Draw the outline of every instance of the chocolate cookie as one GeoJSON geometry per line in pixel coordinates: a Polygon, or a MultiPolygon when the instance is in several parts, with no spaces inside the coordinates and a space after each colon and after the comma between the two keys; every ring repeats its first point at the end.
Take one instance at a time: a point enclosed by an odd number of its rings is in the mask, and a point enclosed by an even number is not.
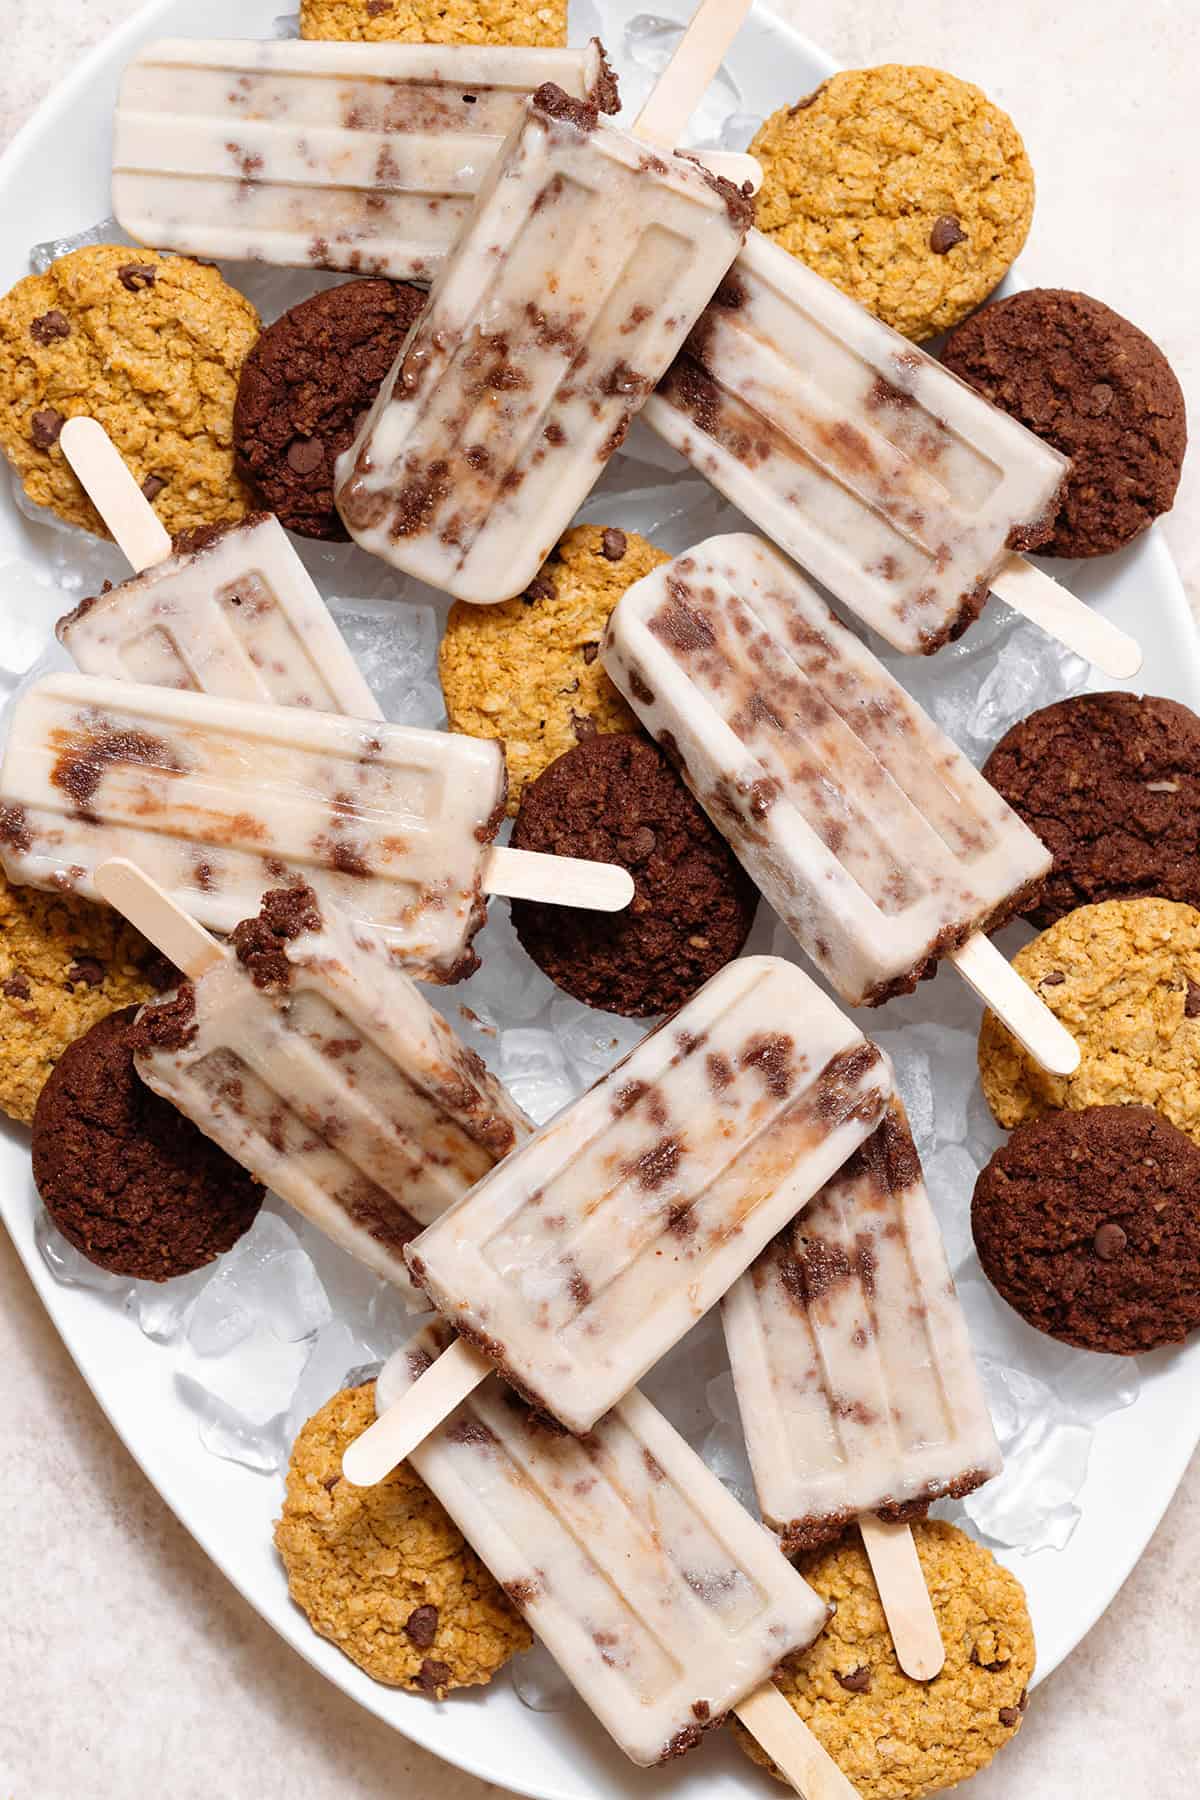
{"type": "Polygon", "coordinates": [[[1114,692],[1074,696],[1042,709],[1016,724],[996,746],[984,767],[984,775],[1052,851],[1055,864],[1038,901],[1025,915],[1044,927],[1084,904],[1151,894],[1200,906],[1200,718],[1176,701],[1114,692]]]}
{"type": "MultiPolygon", "coordinates": [[[[834,1612],[826,1629],[809,1650],[786,1658],[776,1675],[776,1684],[864,1800],[913,1800],[942,1791],[981,1770],[1020,1729],[1035,1661],[1034,1636],[1021,1583],[984,1548],[948,1522],[920,1521],[912,1525],[916,1548],[946,1651],[945,1667],[930,1682],[915,1682],[900,1670],[869,1564],[857,1532],[800,1559],[796,1567],[834,1612]]],[[[740,1746],[755,1761],[776,1772],[765,1753],[737,1721],[732,1726],[740,1746]]]]}
{"type": "Polygon", "coordinates": [[[338,1393],[303,1426],[292,1449],[282,1513],[275,1527],[275,1543],[285,1568],[292,1600],[303,1610],[313,1628],[378,1681],[441,1699],[458,1687],[486,1684],[514,1653],[528,1649],[532,1640],[526,1625],[439,1503],[405,1462],[374,1487],[356,1488],[341,1477],[344,1450],[375,1421],[375,1388],[373,1382],[338,1393]]]}
{"type": "Polygon", "coordinates": [[[1164,354],[1142,331],[1099,301],[1067,290],[1031,289],[988,306],[954,331],[942,354],[946,366],[1071,459],[1074,467],[1063,489],[1057,519],[1044,554],[1087,558],[1116,551],[1173,505],[1187,441],[1184,397],[1164,354]]]}
{"type": "Polygon", "coordinates": [[[560,988],[592,1006],[631,1017],[646,1017],[675,1009],[742,949],[754,919],[758,892],[659,749],[640,736],[625,733],[590,737],[562,756],[526,789],[511,840],[515,848],[615,862],[629,869],[635,881],[635,899],[623,913],[603,914],[527,901],[511,903],[518,938],[530,956],[560,988]]]}
{"type": "Polygon", "coordinates": [[[234,414],[234,443],[239,470],[286,527],[307,537],[347,542],[349,536],[335,508],[333,494],[336,458],[351,445],[359,424],[400,352],[409,329],[424,308],[427,293],[411,284],[372,279],[348,282],[317,294],[290,309],[264,331],[243,367],[234,414]]]}
{"type": "Polygon", "coordinates": [[[1118,1355],[1136,1355],[1183,1339],[1200,1324],[1200,1147],[1149,1106],[1099,1106],[1049,1115],[1020,1126],[979,1175],[974,1194],[971,1225],[982,1267],[1000,1294],[1030,1325],[1066,1344],[1118,1355]]]}
{"type": "Polygon", "coordinates": [[[41,1092],[34,1115],[32,1149],[34,1179],[48,1212],[71,1243],[98,1266],[132,1278],[160,1281],[195,1271],[231,1247],[255,1221],[265,1190],[211,1140],[143,1084],[134,1070],[131,1031],[138,1009],[129,1006],[104,1018],[64,1052],[41,1092]]]}

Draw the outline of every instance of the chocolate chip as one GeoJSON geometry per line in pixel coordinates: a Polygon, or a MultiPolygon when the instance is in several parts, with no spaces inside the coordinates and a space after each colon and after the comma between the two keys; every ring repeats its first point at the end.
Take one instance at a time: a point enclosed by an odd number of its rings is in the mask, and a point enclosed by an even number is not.
{"type": "Polygon", "coordinates": [[[589,666],[595,662],[599,653],[599,646],[595,643],[585,643],[582,648],[582,652],[585,664],[589,666]]]}
{"type": "Polygon", "coordinates": [[[602,554],[607,560],[615,562],[623,559],[627,548],[627,538],[624,532],[615,528],[605,528],[602,534],[601,545],[602,554]]]}
{"type": "Polygon", "coordinates": [[[943,255],[947,253],[959,243],[966,241],[967,235],[962,228],[958,219],[952,215],[942,215],[935,221],[930,234],[929,245],[934,254],[943,255]]]}
{"type": "Polygon", "coordinates": [[[969,1660],[976,1666],[993,1673],[1002,1671],[1009,1666],[1010,1658],[1006,1657],[1000,1658],[990,1662],[984,1663],[979,1654],[978,1647],[974,1646],[971,1651],[969,1660]]]}
{"type": "Polygon", "coordinates": [[[416,1678],[416,1685],[424,1692],[435,1697],[439,1689],[446,1689],[451,1679],[451,1668],[444,1662],[425,1659],[416,1678]]]}
{"type": "Polygon", "coordinates": [[[1184,1016],[1189,1019],[1200,1016],[1200,985],[1187,978],[1187,991],[1184,1009],[1184,1016]]]}
{"type": "Polygon", "coordinates": [[[1114,389],[1107,383],[1095,383],[1091,388],[1087,410],[1094,416],[1103,415],[1111,405],[1114,395],[1114,389]]]}
{"type": "Polygon", "coordinates": [[[105,975],[105,968],[96,958],[83,956],[72,962],[67,972],[67,981],[77,983],[82,983],[90,987],[96,987],[103,982],[105,975]]]}
{"type": "Polygon", "coordinates": [[[869,1692],[871,1685],[871,1673],[869,1668],[865,1666],[860,1666],[845,1675],[835,1670],[835,1676],[839,1684],[848,1692],[859,1694],[869,1692]]]}
{"type": "Polygon", "coordinates": [[[655,850],[657,843],[656,834],[648,827],[642,826],[627,838],[621,840],[618,846],[618,853],[624,862],[639,863],[645,861],[655,850]]]}
{"type": "Polygon", "coordinates": [[[543,575],[539,573],[529,585],[523,597],[527,604],[539,601],[552,599],[555,591],[553,583],[543,575]]]}
{"type": "Polygon", "coordinates": [[[434,1643],[439,1621],[439,1611],[435,1605],[427,1604],[415,1609],[407,1619],[404,1630],[411,1643],[418,1648],[427,1649],[434,1643]]]}
{"type": "Polygon", "coordinates": [[[118,277],[123,287],[130,292],[136,292],[152,287],[156,282],[157,271],[155,265],[140,265],[131,263],[122,266],[118,271],[118,277]]]}
{"type": "Polygon", "coordinates": [[[391,0],[368,0],[367,9],[368,16],[374,18],[385,14],[391,10],[391,0]]]}
{"type": "Polygon", "coordinates": [[[66,316],[59,310],[51,310],[32,321],[29,328],[31,337],[38,344],[44,346],[69,337],[71,328],[66,316]]]}
{"type": "Polygon", "coordinates": [[[31,988],[27,977],[19,973],[6,978],[0,990],[5,997],[22,1000],[29,999],[31,992],[31,988]]]}
{"type": "Polygon", "coordinates": [[[1128,1240],[1126,1232],[1119,1225],[1110,1222],[1099,1227],[1093,1239],[1093,1248],[1097,1256],[1104,1261],[1112,1260],[1121,1254],[1126,1247],[1128,1240]]]}
{"type": "Polygon", "coordinates": [[[31,438],[36,447],[43,449],[49,449],[56,443],[65,420],[64,416],[54,408],[34,412],[31,422],[31,438]]]}
{"type": "Polygon", "coordinates": [[[577,742],[582,742],[597,735],[597,728],[595,720],[589,715],[583,715],[572,711],[571,720],[574,733],[577,742]]]}
{"type": "Polygon", "coordinates": [[[151,503],[164,491],[168,484],[166,480],[160,476],[152,473],[146,477],[141,486],[141,490],[145,499],[151,503]]]}
{"type": "Polygon", "coordinates": [[[292,440],[287,452],[287,463],[294,472],[303,475],[311,474],[321,467],[325,458],[325,450],[321,439],[317,438],[292,440]]]}
{"type": "Polygon", "coordinates": [[[1004,1707],[999,1710],[999,1722],[1009,1728],[1015,1727],[1019,1722],[1021,1714],[1019,1709],[1015,1707],[1004,1707]]]}
{"type": "Polygon", "coordinates": [[[1066,981],[1065,973],[1061,971],[1051,971],[1041,979],[1040,986],[1056,986],[1061,985],[1066,981]]]}

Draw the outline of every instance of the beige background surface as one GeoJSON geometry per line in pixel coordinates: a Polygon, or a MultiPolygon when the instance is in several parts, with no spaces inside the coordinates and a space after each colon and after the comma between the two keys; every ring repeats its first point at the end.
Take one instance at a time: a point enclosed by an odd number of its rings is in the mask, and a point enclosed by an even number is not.
{"type": "MultiPolygon", "coordinates": [[[[495,1792],[406,1743],[323,1682],[260,1622],[184,1533],[117,1442],[54,1334],[7,1241],[0,1232],[0,1377],[7,1451],[0,1459],[0,1789],[3,1800],[182,1800],[426,1796],[431,1800],[479,1800],[495,1792]]],[[[1127,313],[1165,347],[1200,421],[1200,267],[1193,195],[1200,145],[1195,75],[1200,63],[1200,3],[1189,0],[916,0],[775,0],[775,5],[848,66],[893,60],[937,64],[977,81],[1018,120],[1039,178],[1039,208],[1022,268],[1027,281],[1081,287],[1127,313]]],[[[1036,1697],[1018,1741],[969,1790],[972,1800],[1070,1800],[1090,1792],[1173,1800],[1195,1796],[1200,1755],[1196,1670],[1200,1625],[1193,1550],[1200,1533],[1200,1468],[1194,1466],[1142,1563],[1084,1646],[1036,1697]]],[[[135,0],[0,0],[0,145],[87,47],[135,10],[135,0]]],[[[1200,455],[1195,456],[1167,531],[1195,604],[1200,603],[1200,455]]]]}

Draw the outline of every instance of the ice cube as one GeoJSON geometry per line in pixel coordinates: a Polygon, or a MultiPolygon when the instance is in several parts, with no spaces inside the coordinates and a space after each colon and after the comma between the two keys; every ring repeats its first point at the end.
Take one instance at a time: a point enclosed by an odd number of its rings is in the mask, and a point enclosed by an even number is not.
{"type": "Polygon", "coordinates": [[[706,1465],[754,1516],[758,1516],[757,1499],[738,1408],[732,1374],[727,1370],[707,1383],[707,1402],[715,1422],[704,1437],[700,1453],[706,1465]]]}
{"type": "Polygon", "coordinates": [[[289,1452],[299,1431],[318,1410],[347,1384],[347,1374],[377,1362],[371,1347],[361,1339],[343,1322],[333,1321],[320,1331],[305,1362],[288,1407],[282,1433],[285,1446],[289,1452]]]}
{"type": "MultiPolygon", "coordinates": [[[[329,607],[354,657],[387,718],[396,722],[415,723],[413,695],[435,685],[439,625],[433,607],[333,598],[329,607]]],[[[435,724],[445,712],[439,687],[435,704],[427,700],[425,710],[432,711],[435,724]]]]}
{"type": "Polygon", "coordinates": [[[230,1250],[195,1304],[188,1326],[188,1341],[199,1356],[222,1356],[249,1337],[261,1321],[281,1343],[297,1343],[314,1335],[331,1317],[328,1299],[310,1258],[291,1226],[277,1213],[264,1209],[249,1232],[230,1250]]]}
{"type": "Polygon", "coordinates": [[[261,1422],[255,1421],[184,1372],[176,1372],[176,1385],[180,1398],[196,1416],[200,1441],[206,1450],[221,1459],[233,1462],[259,1473],[273,1473],[285,1463],[290,1441],[284,1438],[285,1417],[281,1412],[261,1422]]]}
{"type": "Polygon", "coordinates": [[[972,1260],[974,1250],[970,1219],[972,1197],[978,1171],[976,1163],[963,1145],[944,1144],[923,1160],[926,1185],[943,1237],[949,1266],[954,1273],[972,1260]]]}
{"type": "Polygon", "coordinates": [[[571,1068],[556,1035],[547,1029],[519,1027],[500,1034],[500,1078],[514,1099],[538,1125],[544,1123],[576,1097],[583,1085],[571,1068]]]}
{"type": "Polygon", "coordinates": [[[30,250],[30,264],[35,273],[44,274],[56,260],[76,250],[91,245],[132,244],[133,240],[124,231],[111,216],[77,233],[35,244],[30,250]]]}
{"type": "MultiPolygon", "coordinates": [[[[623,43],[622,98],[626,106],[638,107],[649,91],[653,79],[662,73],[678,45],[684,28],[677,22],[654,14],[644,13],[634,16],[626,26],[623,43]]],[[[741,105],[740,89],[723,65],[693,111],[690,135],[700,142],[711,142],[717,137],[724,122],[741,105]]]]}
{"type": "Polygon", "coordinates": [[[272,22],[272,36],[277,39],[294,39],[299,37],[300,31],[300,21],[298,13],[290,13],[282,15],[277,15],[272,22]]]}
{"type": "Polygon", "coordinates": [[[569,1704],[573,1692],[572,1685],[548,1651],[539,1642],[531,1650],[514,1658],[510,1667],[513,1686],[521,1702],[531,1710],[541,1713],[559,1712],[569,1704]]]}
{"type": "Polygon", "coordinates": [[[190,1310],[213,1277],[213,1267],[209,1265],[190,1274],[180,1276],[163,1283],[137,1282],[127,1297],[126,1308],[146,1337],[159,1344],[173,1343],[182,1335],[190,1310]]]}
{"type": "Polygon", "coordinates": [[[3,595],[4,629],[0,636],[0,681],[10,686],[24,676],[47,647],[52,636],[55,622],[62,609],[61,598],[46,575],[29,563],[14,558],[0,566],[0,591],[3,595]]]}
{"type": "Polygon", "coordinates": [[[509,907],[493,900],[486,924],[473,943],[482,963],[478,973],[454,989],[456,1002],[507,1025],[527,1024],[549,1008],[558,990],[522,950],[512,926],[509,907]]]}
{"type": "Polygon", "coordinates": [[[64,1286],[84,1288],[109,1297],[122,1298],[128,1294],[134,1285],[131,1278],[112,1273],[95,1265],[68,1241],[47,1213],[42,1209],[35,1220],[34,1233],[35,1243],[45,1265],[55,1280],[64,1286]]]}
{"type": "Polygon", "coordinates": [[[658,1021],[654,1019],[631,1019],[592,1008],[564,993],[557,993],[551,1005],[549,1025],[567,1056],[576,1067],[585,1084],[591,1085],[640,1042],[654,1027],[658,1021]]]}

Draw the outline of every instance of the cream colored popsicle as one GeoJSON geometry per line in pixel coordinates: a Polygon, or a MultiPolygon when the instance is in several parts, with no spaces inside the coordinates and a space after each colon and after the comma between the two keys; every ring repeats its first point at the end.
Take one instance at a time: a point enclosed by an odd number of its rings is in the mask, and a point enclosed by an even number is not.
{"type": "Polygon", "coordinates": [[[173,996],[143,1008],[135,1029],[135,1064],[143,1080],[351,1255],[412,1294],[402,1247],[531,1132],[528,1120],[495,1079],[396,965],[377,936],[320,907],[311,888],[297,887],[269,892],[258,915],[237,925],[227,950],[189,920],[132,864],[116,861],[96,871],[99,891],[192,977],[173,996]]]}
{"type": "Polygon", "coordinates": [[[776,543],[896,649],[929,653],[960,634],[981,611],[990,590],[1112,676],[1131,677],[1142,664],[1134,641],[1015,553],[1036,547],[1049,532],[1068,460],[776,244],[754,232],[645,411],[646,420],[776,543]]]}
{"type": "Polygon", "coordinates": [[[347,1476],[362,1485],[377,1481],[444,1415],[455,1369],[463,1375],[460,1399],[493,1363],[511,1384],[573,1432],[586,1432],[714,1304],[781,1226],[796,1214],[879,1122],[891,1091],[890,1064],[797,967],[768,956],[732,962],[585,1095],[566,1109],[407,1248],[408,1266],[439,1310],[483,1357],[462,1344],[433,1371],[439,1397],[430,1417],[418,1395],[359,1439],[346,1459],[347,1476]]]}
{"type": "MultiPolygon", "coordinates": [[[[825,1624],[826,1607],[668,1422],[635,1389],[583,1440],[558,1432],[493,1376],[413,1453],[414,1466],[624,1753],[641,1767],[671,1761],[691,1749],[732,1711],[739,1712],[807,1800],[852,1800],[854,1791],[770,1683],[781,1657],[811,1644],[825,1624]]],[[[426,1329],[387,1363],[377,1385],[377,1404],[385,1409],[401,1401],[449,1338],[444,1327],[426,1329]]]]}
{"type": "MultiPolygon", "coordinates": [[[[904,1109],[894,1099],[885,1120],[797,1219],[782,1231],[724,1298],[723,1319],[741,1416],[762,1514],[789,1554],[827,1542],[858,1518],[870,1533],[872,1515],[896,1527],[925,1514],[931,1501],[968,1494],[1001,1470],[1000,1453],[904,1109]]],[[[907,1623],[892,1628],[906,1669],[903,1639],[913,1634],[907,1623]]],[[[879,1584],[886,1611],[889,1600],[886,1578],[879,1584]]],[[[941,1651],[935,1624],[928,1613],[934,1646],[941,1651]]],[[[908,1671],[927,1679],[936,1669],[908,1671]]]]}
{"type": "Polygon", "coordinates": [[[647,728],[679,765],[688,784],[799,943],[849,1004],[876,1004],[911,989],[947,955],[1046,1066],[1076,1066],[1079,1052],[1055,1019],[981,935],[1017,912],[1048,871],[1051,854],[864,645],[843,626],[797,570],[761,539],[739,534],[707,540],[631,587],[611,615],[602,652],[605,668],[647,728]]]}
{"type": "Polygon", "coordinates": [[[506,784],[502,751],[493,743],[442,733],[82,675],[55,675],[31,685],[13,706],[0,781],[0,857],[11,880],[94,896],[97,864],[119,855],[135,861],[202,923],[225,933],[256,911],[265,890],[298,880],[309,882],[324,906],[339,907],[356,923],[377,928],[409,971],[436,981],[458,980],[478,965],[470,942],[485,916],[482,880],[485,852],[502,819],[506,784]]]}
{"type": "Polygon", "coordinates": [[[113,210],[121,225],[140,241],[197,255],[430,280],[454,243],[485,174],[531,91],[551,80],[573,98],[616,111],[617,87],[598,41],[573,49],[270,40],[163,39],[146,46],[125,70],[114,120],[113,210]]]}
{"type": "MultiPolygon", "coordinates": [[[[436,283],[428,306],[352,448],[339,461],[337,502],[344,521],[359,544],[388,562],[464,600],[492,604],[524,591],[622,439],[631,420],[665,370],[741,244],[751,214],[747,196],[685,157],[647,145],[548,83],[533,94],[479,194],[474,211],[436,283]]],[[[744,8],[707,0],[704,16],[725,44],[744,8]]],[[[676,55],[686,60],[687,35],[676,55]]]]}

